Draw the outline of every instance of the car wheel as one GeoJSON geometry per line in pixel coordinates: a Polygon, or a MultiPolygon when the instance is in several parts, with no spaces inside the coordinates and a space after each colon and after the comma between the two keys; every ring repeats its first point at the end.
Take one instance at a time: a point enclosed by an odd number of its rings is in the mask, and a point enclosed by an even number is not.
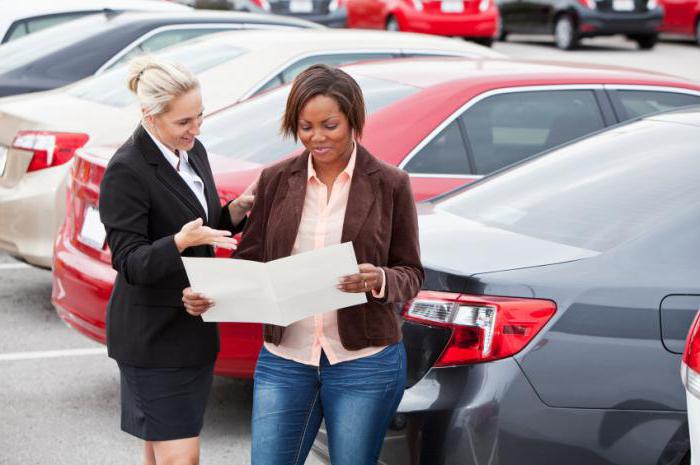
{"type": "Polygon", "coordinates": [[[387,31],[400,31],[400,27],[398,22],[394,16],[389,16],[386,22],[386,23],[385,27],[387,31]]]}
{"type": "Polygon", "coordinates": [[[647,34],[643,35],[637,35],[630,37],[637,42],[639,48],[643,50],[647,50],[651,49],[655,46],[658,41],[658,34],[647,34]]]}
{"type": "Polygon", "coordinates": [[[555,42],[557,47],[563,50],[571,50],[577,47],[579,39],[577,30],[573,20],[569,15],[562,15],[556,21],[554,30],[555,42]]]}
{"type": "Polygon", "coordinates": [[[483,46],[490,47],[493,45],[494,39],[492,38],[473,38],[465,37],[464,40],[470,40],[478,44],[483,46]]]}
{"type": "Polygon", "coordinates": [[[507,40],[508,32],[504,29],[503,25],[503,21],[502,19],[498,21],[498,25],[496,35],[497,40],[501,41],[505,41],[507,40]]]}

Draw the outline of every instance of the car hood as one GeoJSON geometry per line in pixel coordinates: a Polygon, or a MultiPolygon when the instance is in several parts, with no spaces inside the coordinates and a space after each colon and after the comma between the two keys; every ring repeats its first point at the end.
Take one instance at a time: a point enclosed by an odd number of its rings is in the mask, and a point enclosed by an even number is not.
{"type": "Polygon", "coordinates": [[[463,276],[541,266],[573,261],[598,256],[599,252],[549,241],[489,226],[436,209],[430,204],[420,204],[419,209],[419,221],[421,256],[423,266],[430,269],[463,276]]]}

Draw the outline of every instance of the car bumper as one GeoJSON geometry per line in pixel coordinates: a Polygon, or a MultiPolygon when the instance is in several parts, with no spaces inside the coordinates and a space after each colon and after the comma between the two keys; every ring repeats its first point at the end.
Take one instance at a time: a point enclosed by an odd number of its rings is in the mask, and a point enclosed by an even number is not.
{"type": "Polygon", "coordinates": [[[624,14],[609,12],[601,12],[585,9],[579,10],[579,31],[582,36],[610,35],[621,34],[653,34],[658,33],[662,23],[663,17],[663,11],[659,8],[646,13],[634,13],[624,14]]]}
{"type": "MultiPolygon", "coordinates": [[[[84,335],[103,344],[106,342],[106,307],[113,288],[116,273],[109,264],[85,253],[70,241],[69,226],[64,224],[59,233],[54,248],[52,302],[58,314],[65,323],[84,335]]],[[[219,375],[240,378],[252,378],[259,351],[262,344],[262,330],[259,324],[227,324],[219,324],[221,342],[219,355],[215,367],[215,372],[219,375]]]]}
{"type": "Polygon", "coordinates": [[[65,196],[66,182],[70,169],[70,163],[59,166],[25,174],[17,185],[9,187],[0,186],[0,249],[33,265],[47,268],[51,267],[53,242],[65,214],[65,196]]]}
{"type": "MultiPolygon", "coordinates": [[[[433,369],[406,392],[385,440],[379,462],[385,465],[411,464],[482,465],[497,463],[501,465],[587,465],[614,463],[618,465],[650,465],[660,463],[660,457],[668,458],[667,463],[677,464],[687,451],[687,436],[685,412],[651,411],[635,411],[619,409],[594,409],[552,408],[541,402],[514,359],[462,367],[433,369]]],[[[314,445],[314,451],[328,462],[326,430],[321,430],[314,445]]]]}
{"type": "Polygon", "coordinates": [[[251,12],[262,14],[267,14],[271,13],[285,16],[289,16],[314,22],[332,28],[343,28],[347,26],[347,20],[348,15],[346,7],[339,7],[334,11],[326,14],[300,13],[291,12],[287,8],[283,9],[275,9],[271,11],[264,10],[251,1],[247,0],[242,3],[240,9],[251,12]]]}
{"type": "Polygon", "coordinates": [[[396,13],[402,31],[440,35],[470,37],[475,38],[494,38],[498,27],[498,14],[497,9],[493,7],[482,13],[449,14],[421,12],[407,6],[396,13]]]}

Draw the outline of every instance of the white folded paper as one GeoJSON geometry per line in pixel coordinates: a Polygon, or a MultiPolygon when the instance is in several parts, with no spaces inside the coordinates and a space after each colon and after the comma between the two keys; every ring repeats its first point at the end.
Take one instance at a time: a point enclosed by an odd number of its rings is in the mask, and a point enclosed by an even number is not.
{"type": "Polygon", "coordinates": [[[345,293],[337,289],[338,278],[358,272],[358,266],[352,244],[349,242],[307,252],[265,263],[236,259],[182,257],[192,289],[215,301],[215,306],[202,315],[204,321],[231,322],[257,322],[286,326],[294,322],[313,315],[368,302],[364,293],[345,293]]]}

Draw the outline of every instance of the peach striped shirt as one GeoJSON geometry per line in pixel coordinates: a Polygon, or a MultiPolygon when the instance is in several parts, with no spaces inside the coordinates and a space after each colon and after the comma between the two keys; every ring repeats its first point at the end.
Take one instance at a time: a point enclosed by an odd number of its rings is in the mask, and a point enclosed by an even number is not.
{"type": "MultiPolygon", "coordinates": [[[[313,167],[312,156],[309,154],[306,194],[299,229],[292,251],[292,255],[340,243],[353,173],[355,165],[357,144],[356,144],[347,166],[337,177],[329,195],[327,187],[319,180],[313,167]]],[[[304,319],[291,324],[286,328],[281,342],[278,346],[265,342],[265,347],[275,355],[309,365],[319,366],[322,350],[331,364],[357,359],[378,353],[385,347],[369,347],[351,352],[342,346],[338,330],[336,310],[304,319]]],[[[384,281],[379,293],[372,291],[375,297],[381,298],[384,293],[384,281]]]]}

